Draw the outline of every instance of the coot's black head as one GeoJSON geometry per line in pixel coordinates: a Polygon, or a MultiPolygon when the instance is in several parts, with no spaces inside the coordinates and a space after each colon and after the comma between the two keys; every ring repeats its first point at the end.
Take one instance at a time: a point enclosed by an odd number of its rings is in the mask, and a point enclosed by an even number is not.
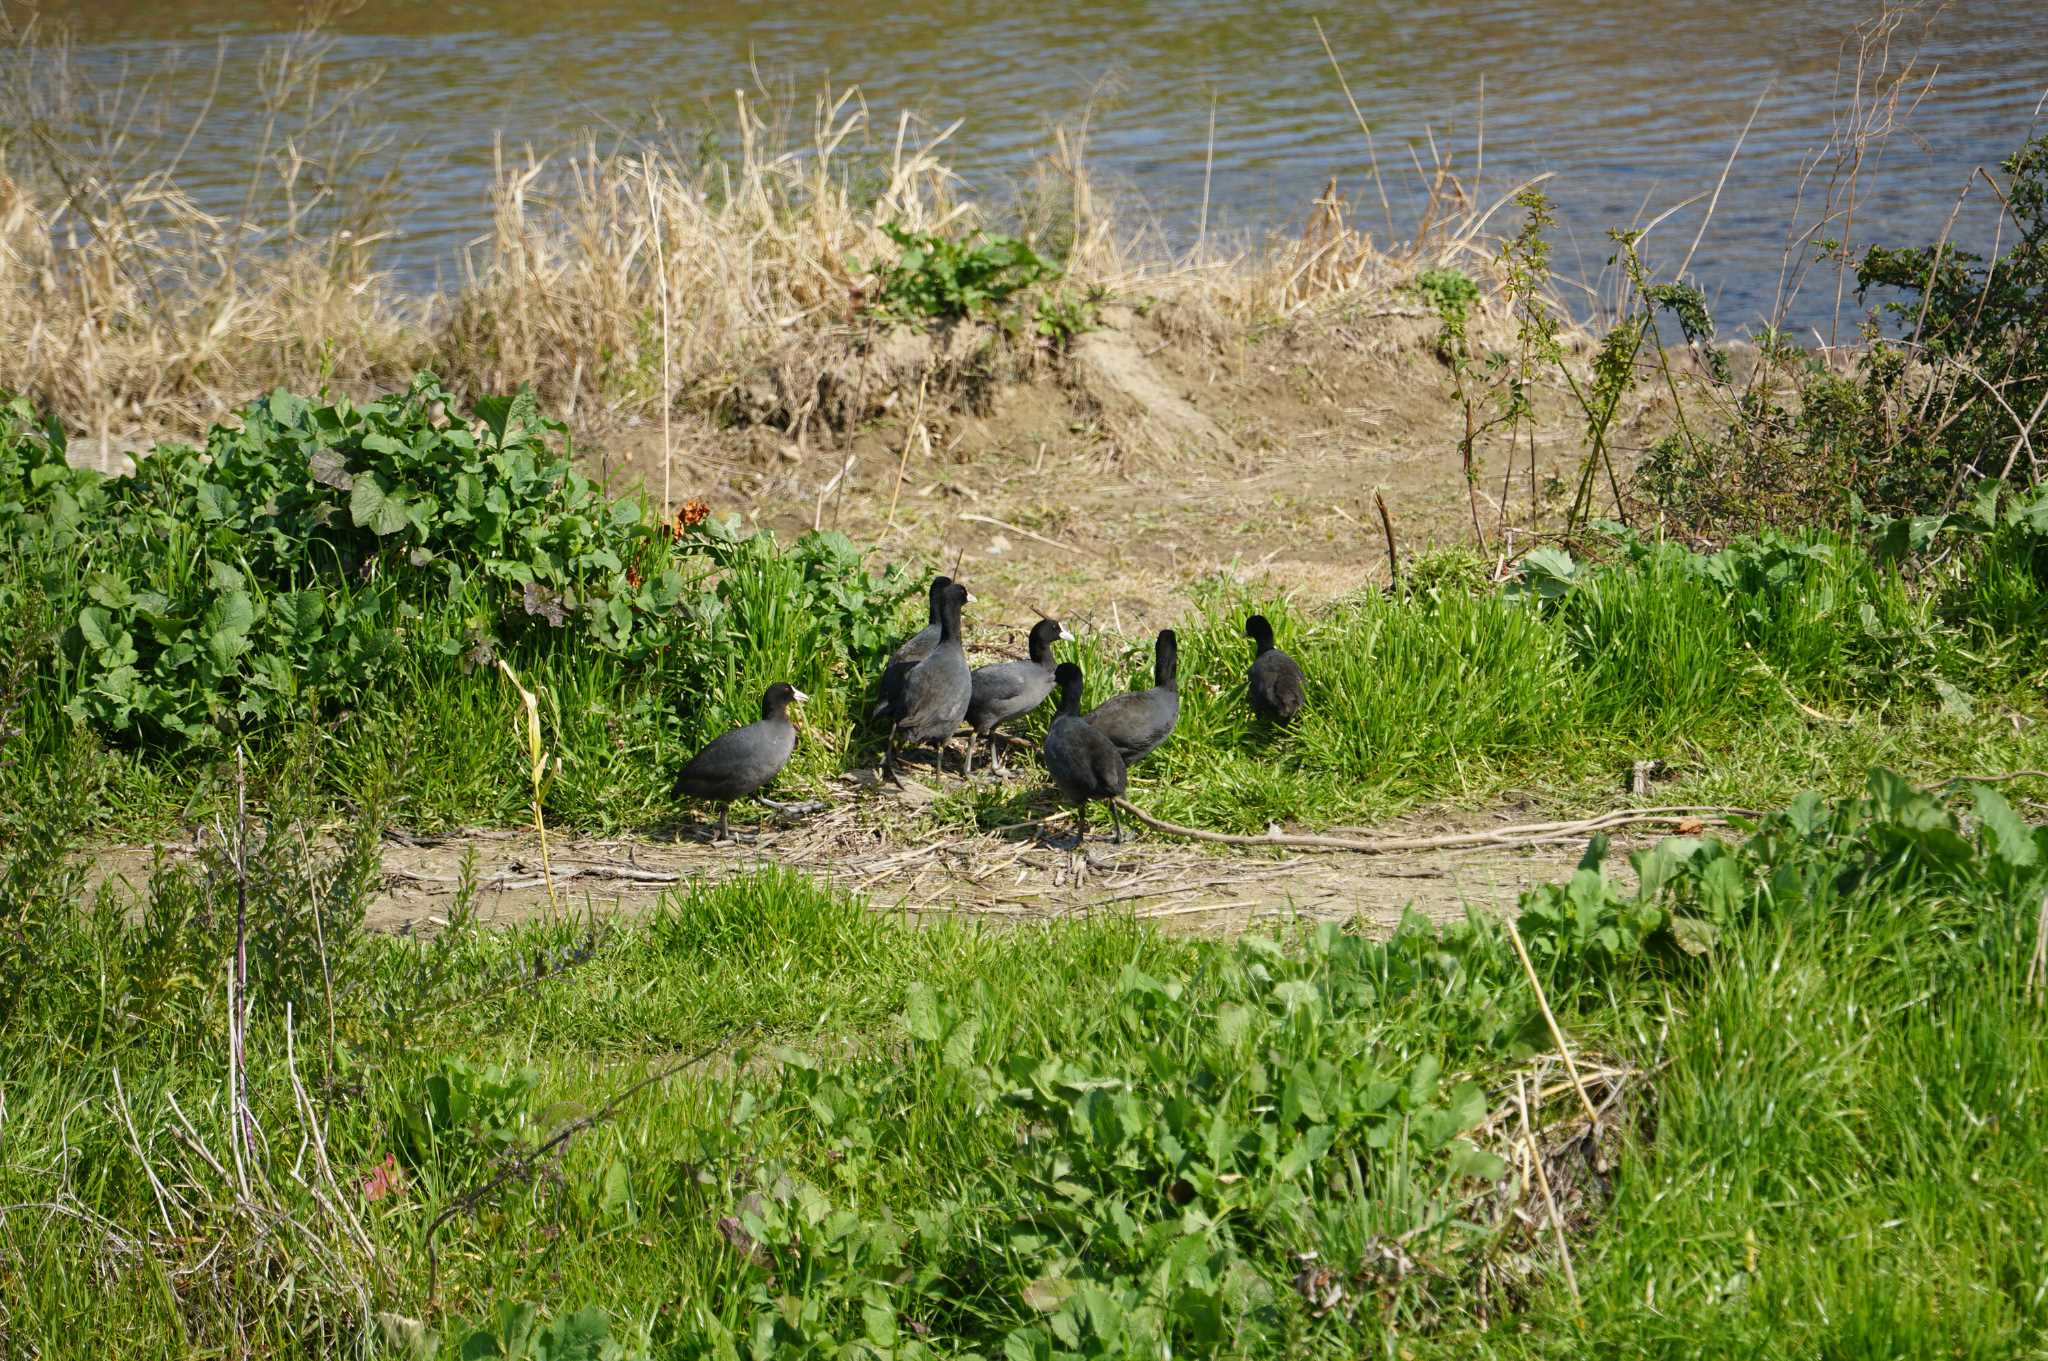
{"type": "Polygon", "coordinates": [[[1060,695],[1059,712],[1063,714],[1078,713],[1084,679],[1082,669],[1074,662],[1063,662],[1055,670],[1054,679],[1060,695]]]}
{"type": "Polygon", "coordinates": [[[1072,636],[1058,620],[1042,619],[1032,629],[1029,636],[1029,654],[1032,660],[1042,665],[1050,664],[1052,645],[1058,641],[1072,641],[1072,636]]]}
{"type": "Polygon", "coordinates": [[[762,717],[768,719],[784,716],[791,703],[803,703],[810,697],[787,682],[775,682],[765,691],[762,702],[762,717]]]}
{"type": "Polygon", "coordinates": [[[964,585],[949,580],[938,600],[938,620],[941,626],[942,637],[957,639],[960,635],[961,610],[971,597],[964,585]]]}
{"type": "Polygon", "coordinates": [[[1245,636],[1254,640],[1260,654],[1274,646],[1274,631],[1269,620],[1263,614],[1256,614],[1247,619],[1244,630],[1245,636]]]}
{"type": "Polygon", "coordinates": [[[941,575],[935,577],[930,585],[928,593],[928,613],[930,622],[936,623],[940,620],[943,600],[947,589],[954,584],[949,576],[941,575]]]}
{"type": "Polygon", "coordinates": [[[1174,688],[1177,683],[1177,667],[1178,649],[1176,632],[1170,628],[1159,631],[1155,645],[1155,685],[1160,688],[1174,688]]]}

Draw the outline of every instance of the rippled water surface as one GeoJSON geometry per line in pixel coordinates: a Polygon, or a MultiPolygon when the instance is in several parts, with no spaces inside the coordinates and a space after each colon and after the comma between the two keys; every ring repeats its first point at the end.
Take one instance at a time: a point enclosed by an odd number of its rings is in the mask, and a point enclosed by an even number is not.
{"type": "MultiPolygon", "coordinates": [[[[1412,224],[1432,146],[1487,194],[1546,170],[1564,215],[1557,260],[1565,274],[1592,280],[1608,254],[1604,228],[1647,218],[1712,187],[1752,108],[1758,113],[1694,263],[1726,323],[1752,322],[1773,308],[1802,164],[1827,141],[1857,49],[1851,31],[1876,8],[1837,0],[1628,5],[1571,0],[1315,5],[1289,0],[1165,0],[1131,4],[902,0],[889,6],[558,0],[370,1],[338,21],[330,75],[384,68],[369,112],[409,153],[399,209],[402,234],[387,258],[419,287],[452,278],[459,249],[479,232],[494,134],[556,148],[590,127],[634,134],[658,111],[670,127],[728,126],[735,88],[813,91],[825,80],[860,85],[881,137],[903,108],[959,127],[948,160],[978,191],[999,196],[1048,146],[1048,128],[1087,120],[1094,170],[1140,195],[1170,240],[1189,241],[1200,219],[1213,111],[1210,230],[1260,231],[1295,220],[1331,176],[1369,222],[1382,216],[1363,137],[1316,33],[1319,18],[1374,138],[1395,224],[1412,224]]],[[[2048,24],[2037,4],[1967,0],[1899,31],[1893,57],[1914,46],[1936,81],[1917,111],[1867,168],[1857,236],[1897,243],[1936,238],[1973,166],[1993,164],[2037,129],[2048,80],[2048,24]]],[[[78,27],[78,63],[95,76],[153,77],[150,99],[169,125],[201,106],[224,54],[210,113],[183,163],[186,181],[231,202],[257,137],[257,63],[299,9],[279,0],[70,0],[53,11],[78,27]]],[[[1658,229],[1659,258],[1668,265],[1689,246],[1704,209],[1695,205],[1658,229]]],[[[1822,326],[1832,309],[1833,279],[1808,284],[1793,317],[1822,326]]],[[[1957,234],[1989,245],[1992,219],[1977,193],[1957,234]]]]}

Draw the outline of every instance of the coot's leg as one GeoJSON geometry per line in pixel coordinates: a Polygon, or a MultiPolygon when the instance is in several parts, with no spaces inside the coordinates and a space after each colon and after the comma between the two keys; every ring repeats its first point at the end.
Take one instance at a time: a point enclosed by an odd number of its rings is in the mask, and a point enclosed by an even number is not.
{"type": "Polygon", "coordinates": [[[719,806],[720,815],[718,827],[717,840],[723,842],[730,839],[729,824],[729,803],[722,802],[719,806]]]}
{"type": "Polygon", "coordinates": [[[1124,832],[1121,825],[1120,817],[1116,802],[1112,799],[1108,801],[1115,830],[1113,840],[1115,844],[1122,844],[1124,840],[1124,832]]]}

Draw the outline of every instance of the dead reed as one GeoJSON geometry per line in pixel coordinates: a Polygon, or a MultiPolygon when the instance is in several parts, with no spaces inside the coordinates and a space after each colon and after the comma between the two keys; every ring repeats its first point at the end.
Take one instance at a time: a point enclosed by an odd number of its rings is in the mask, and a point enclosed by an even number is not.
{"type": "Polygon", "coordinates": [[[447,293],[409,296],[379,264],[408,165],[363,119],[376,72],[342,83],[323,71],[329,44],[315,16],[273,48],[260,73],[264,122],[248,190],[230,211],[209,210],[181,184],[181,162],[199,126],[161,126],[147,84],[100,90],[74,66],[64,36],[31,27],[0,28],[11,49],[0,109],[23,134],[0,148],[0,389],[22,392],[96,441],[106,462],[132,441],[195,433],[272,385],[364,392],[426,366],[463,388],[503,391],[528,382],[581,426],[668,408],[779,423],[797,439],[932,378],[935,396],[946,392],[944,347],[888,342],[871,316],[872,264],[895,256],[883,226],[962,235],[1014,217],[1065,265],[1065,285],[1104,297],[1141,290],[1215,326],[1298,318],[1390,296],[1421,268],[1456,260],[1484,275],[1487,210],[1441,161],[1411,240],[1361,231],[1333,181],[1300,228],[1232,246],[1205,234],[1195,253],[1177,253],[1090,179],[1085,134],[1056,130],[1019,210],[972,201],[943,157],[953,128],[931,128],[908,114],[877,119],[856,89],[821,92],[808,108],[735,95],[730,156],[708,160],[654,138],[623,149],[592,140],[555,156],[498,145],[482,234],[447,293]]]}

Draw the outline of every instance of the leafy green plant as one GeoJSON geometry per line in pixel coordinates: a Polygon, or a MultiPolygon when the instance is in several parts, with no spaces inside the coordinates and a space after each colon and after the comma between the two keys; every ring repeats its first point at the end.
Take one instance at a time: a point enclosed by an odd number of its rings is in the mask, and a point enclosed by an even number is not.
{"type": "Polygon", "coordinates": [[[1033,305],[1032,323],[1034,332],[1056,350],[1063,350],[1081,335],[1095,328],[1097,309],[1100,302],[1099,292],[1093,288],[1084,294],[1077,295],[1062,287],[1042,292],[1033,305]]]}
{"type": "Polygon", "coordinates": [[[633,1361],[646,1355],[644,1348],[632,1347],[613,1337],[610,1321],[602,1309],[588,1308],[544,1321],[533,1304],[505,1302],[499,1306],[491,1328],[473,1331],[465,1338],[457,1354],[463,1361],[633,1361]]]}
{"type": "Polygon", "coordinates": [[[1060,275],[1057,266],[1038,255],[1027,242],[1011,236],[978,234],[968,239],[956,239],[888,224],[882,230],[900,250],[896,261],[872,266],[877,279],[875,309],[881,316],[900,321],[942,321],[985,317],[1002,308],[1017,292],[1060,275]]]}
{"type": "Polygon", "coordinates": [[[540,1078],[532,1068],[503,1065],[477,1066],[460,1059],[444,1058],[396,1103],[391,1113],[392,1141],[404,1164],[415,1169],[433,1169],[458,1175],[469,1172],[496,1156],[532,1145],[538,1138],[532,1100],[540,1078]]]}

